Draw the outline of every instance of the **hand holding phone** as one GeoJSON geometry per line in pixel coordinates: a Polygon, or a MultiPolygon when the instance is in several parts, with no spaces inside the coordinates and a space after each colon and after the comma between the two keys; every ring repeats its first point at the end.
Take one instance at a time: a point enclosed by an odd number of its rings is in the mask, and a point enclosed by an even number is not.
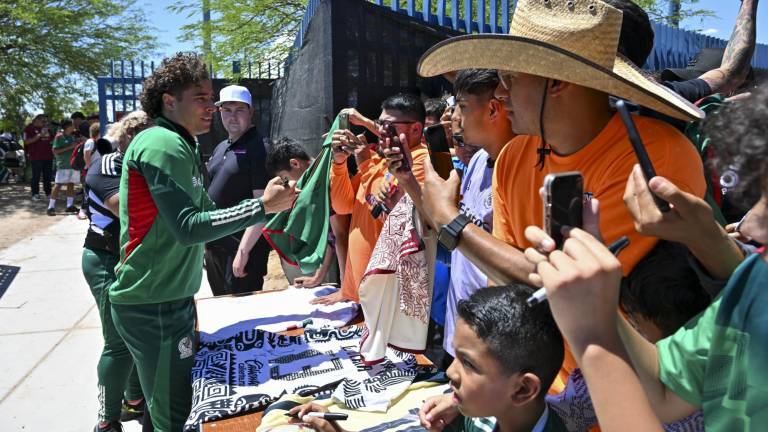
{"type": "Polygon", "coordinates": [[[557,248],[561,249],[565,240],[561,230],[566,226],[577,228],[582,228],[583,222],[583,178],[580,172],[566,172],[564,173],[550,174],[545,177],[544,182],[545,193],[544,198],[544,228],[547,233],[555,242],[557,248]]]}
{"type": "Polygon", "coordinates": [[[391,123],[386,123],[384,126],[385,133],[381,136],[382,149],[387,149],[393,147],[398,147],[402,156],[401,163],[396,172],[410,172],[411,170],[409,161],[406,152],[410,150],[407,148],[407,143],[402,143],[399,138],[395,125],[391,123]]]}
{"type": "MultiPolygon", "coordinates": [[[[629,111],[624,101],[618,100],[615,105],[624,124],[628,132],[629,138],[642,170],[647,184],[656,174],[655,170],[649,157],[629,111]]],[[[657,206],[661,212],[669,212],[671,208],[668,203],[651,192],[657,206]]]]}

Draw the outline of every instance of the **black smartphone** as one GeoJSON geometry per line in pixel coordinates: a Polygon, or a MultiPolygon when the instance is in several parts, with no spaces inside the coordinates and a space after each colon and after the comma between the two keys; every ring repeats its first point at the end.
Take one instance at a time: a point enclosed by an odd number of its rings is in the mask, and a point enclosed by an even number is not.
{"type": "Polygon", "coordinates": [[[410,167],[409,162],[405,154],[409,149],[405,148],[403,144],[400,141],[395,125],[391,123],[387,123],[384,128],[385,132],[381,137],[382,149],[386,144],[386,138],[390,138],[390,146],[394,146],[399,147],[401,152],[403,153],[403,157],[401,165],[398,169],[399,172],[405,172],[410,171],[410,167]]]}
{"type": "Polygon", "coordinates": [[[544,200],[544,227],[549,236],[554,240],[558,249],[562,248],[565,239],[562,234],[562,228],[565,226],[581,228],[583,224],[583,178],[580,172],[566,172],[564,173],[550,174],[545,177],[544,182],[545,195],[544,200]]]}
{"type": "Polygon", "coordinates": [[[339,125],[338,129],[343,130],[349,130],[350,125],[349,122],[349,115],[346,111],[342,111],[339,115],[339,125]]]}
{"type": "MultiPolygon", "coordinates": [[[[651,179],[656,176],[656,172],[648,155],[644,145],[629,111],[624,101],[618,100],[615,105],[628,133],[629,139],[636,155],[644,175],[646,183],[651,179]]],[[[652,193],[655,203],[661,212],[666,212],[670,211],[669,203],[652,193]]]]}
{"type": "Polygon", "coordinates": [[[443,125],[438,123],[425,128],[423,133],[426,141],[429,146],[431,152],[450,152],[449,145],[443,125]]]}

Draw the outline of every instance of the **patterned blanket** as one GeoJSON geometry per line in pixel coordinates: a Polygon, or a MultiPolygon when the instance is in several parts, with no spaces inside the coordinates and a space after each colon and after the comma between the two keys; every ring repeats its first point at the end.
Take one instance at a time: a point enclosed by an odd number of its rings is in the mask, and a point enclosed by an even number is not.
{"type": "Polygon", "coordinates": [[[243,331],[256,329],[272,332],[281,332],[292,326],[300,325],[304,319],[312,319],[310,326],[314,328],[327,327],[344,327],[358,314],[358,306],[351,302],[341,302],[327,306],[310,304],[312,300],[335,292],[336,288],[325,286],[314,288],[293,288],[265,293],[242,296],[218,297],[197,300],[198,323],[201,340],[206,341],[222,340],[243,331]]]}
{"type": "Polygon", "coordinates": [[[222,340],[201,342],[192,372],[193,399],[191,412],[185,427],[186,431],[200,430],[202,423],[246,412],[261,410],[284,394],[296,393],[305,395],[332,394],[333,399],[355,409],[373,411],[386,409],[390,402],[406,390],[420,369],[413,355],[389,349],[385,361],[375,366],[364,365],[358,349],[363,328],[355,326],[344,329],[322,330],[308,329],[304,336],[284,336],[259,330],[244,331],[222,340]]]}

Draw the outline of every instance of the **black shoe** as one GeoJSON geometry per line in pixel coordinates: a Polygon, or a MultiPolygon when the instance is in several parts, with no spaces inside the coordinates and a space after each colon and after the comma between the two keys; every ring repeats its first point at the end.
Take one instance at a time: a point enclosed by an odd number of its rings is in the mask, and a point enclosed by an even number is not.
{"type": "Polygon", "coordinates": [[[49,216],[56,216],[56,212],[55,208],[48,208],[46,214],[49,216]]]}
{"type": "Polygon", "coordinates": [[[123,429],[121,423],[117,421],[114,421],[109,423],[107,427],[105,428],[100,427],[98,422],[94,428],[94,432],[123,432],[123,429]]]}
{"type": "Polygon", "coordinates": [[[77,213],[79,212],[79,208],[73,205],[68,207],[67,207],[65,211],[67,213],[77,213]]]}
{"type": "Polygon", "coordinates": [[[142,418],[144,414],[145,406],[145,402],[143,399],[140,403],[136,405],[130,405],[127,401],[123,401],[121,410],[120,419],[121,422],[126,422],[142,418]]]}

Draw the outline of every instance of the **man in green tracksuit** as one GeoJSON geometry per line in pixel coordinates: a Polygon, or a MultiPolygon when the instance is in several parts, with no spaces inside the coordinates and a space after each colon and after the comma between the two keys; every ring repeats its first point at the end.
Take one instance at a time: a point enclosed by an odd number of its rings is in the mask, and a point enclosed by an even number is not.
{"type": "Polygon", "coordinates": [[[278,177],[269,182],[262,199],[248,199],[231,208],[217,209],[204,190],[200,156],[195,136],[209,131],[214,109],[213,93],[206,66],[196,54],[180,53],[164,62],[145,82],[140,100],[144,111],[155,120],[156,126],[137,135],[124,155],[120,189],[119,210],[121,223],[120,244],[120,261],[116,268],[117,281],[111,286],[109,293],[115,325],[133,356],[155,430],[163,432],[180,432],[189,413],[191,402],[191,371],[196,347],[194,295],[201,285],[204,243],[243,230],[249,226],[265,222],[265,214],[289,208],[295,197],[294,185],[283,185],[278,177]]]}

